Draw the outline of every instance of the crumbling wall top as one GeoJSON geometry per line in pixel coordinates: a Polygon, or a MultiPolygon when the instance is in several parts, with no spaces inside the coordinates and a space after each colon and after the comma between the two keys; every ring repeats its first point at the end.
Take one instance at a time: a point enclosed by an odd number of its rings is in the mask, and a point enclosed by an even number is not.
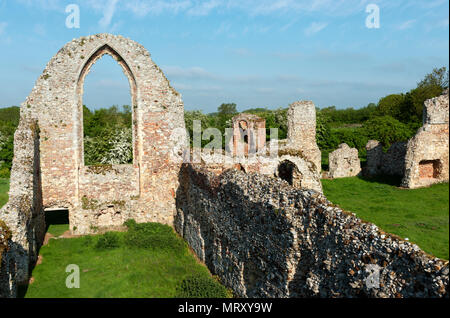
{"type": "Polygon", "coordinates": [[[439,96],[425,101],[424,105],[424,109],[423,124],[449,124],[449,90],[448,88],[439,96]]]}

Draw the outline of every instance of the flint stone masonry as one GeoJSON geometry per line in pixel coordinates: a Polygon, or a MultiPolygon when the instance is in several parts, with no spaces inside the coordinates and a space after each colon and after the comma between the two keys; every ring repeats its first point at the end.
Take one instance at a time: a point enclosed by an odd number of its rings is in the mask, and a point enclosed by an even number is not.
{"type": "Polygon", "coordinates": [[[3,221],[0,220],[0,298],[5,298],[16,297],[17,286],[15,285],[16,281],[14,279],[15,274],[14,271],[14,258],[12,254],[12,248],[11,233],[10,231],[3,221]]]}
{"type": "Polygon", "coordinates": [[[405,173],[402,182],[402,187],[413,188],[418,188],[441,182],[448,182],[449,178],[449,93],[447,88],[441,96],[425,101],[423,125],[414,137],[408,141],[405,159],[405,173]]]}
{"type": "MultiPolygon", "coordinates": [[[[36,121],[32,119],[32,112],[28,109],[21,109],[21,119],[15,133],[14,140],[14,156],[12,166],[10,182],[9,200],[0,210],[0,218],[8,228],[11,234],[9,246],[9,263],[6,268],[6,272],[1,271],[1,275],[9,275],[14,272],[12,285],[27,283],[30,270],[37,258],[39,249],[43,240],[45,232],[45,218],[42,201],[39,146],[40,142],[39,128],[36,121]]],[[[10,293],[15,294],[14,288],[10,293]]]]}
{"type": "Polygon", "coordinates": [[[223,284],[232,289],[237,296],[244,297],[448,297],[448,262],[427,255],[415,245],[383,232],[374,225],[360,220],[353,214],[342,210],[332,204],[321,194],[312,190],[298,190],[277,179],[254,173],[246,173],[236,170],[227,170],[219,176],[200,167],[187,164],[182,167],[180,175],[180,186],[177,192],[177,215],[174,228],[184,237],[200,259],[206,264],[212,273],[219,276],[223,284]],[[379,284],[374,289],[370,283],[374,267],[379,274],[379,284]]]}
{"type": "Polygon", "coordinates": [[[364,173],[370,176],[381,175],[404,176],[405,166],[405,159],[407,147],[407,142],[397,142],[391,145],[387,152],[383,152],[383,145],[379,142],[375,140],[371,140],[366,144],[367,158],[367,165],[364,173]]]}
{"type": "Polygon", "coordinates": [[[346,144],[344,143],[339,145],[338,149],[329,154],[329,172],[328,176],[332,178],[340,178],[357,176],[361,171],[360,160],[358,156],[358,150],[355,148],[351,148],[346,144]]]}

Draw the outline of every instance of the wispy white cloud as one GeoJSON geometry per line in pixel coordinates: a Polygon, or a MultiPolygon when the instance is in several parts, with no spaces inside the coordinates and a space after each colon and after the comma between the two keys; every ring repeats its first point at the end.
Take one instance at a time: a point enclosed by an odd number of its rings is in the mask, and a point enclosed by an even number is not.
{"type": "Polygon", "coordinates": [[[253,55],[251,51],[249,49],[245,48],[235,48],[237,49],[232,49],[231,52],[239,56],[246,57],[252,56],[253,55]]]}
{"type": "Polygon", "coordinates": [[[103,9],[103,16],[101,20],[99,22],[100,27],[105,28],[107,28],[111,23],[113,17],[115,13],[117,4],[119,0],[112,0],[108,1],[103,9]]]}
{"type": "Polygon", "coordinates": [[[416,19],[413,19],[405,21],[396,27],[399,30],[404,30],[408,29],[412,27],[416,24],[417,20],[416,19]]]}
{"type": "Polygon", "coordinates": [[[130,0],[132,1],[127,1],[124,7],[125,10],[130,11],[137,16],[142,17],[149,15],[159,15],[163,13],[170,13],[177,14],[178,12],[185,11],[192,8],[192,4],[190,0],[149,0],[145,1],[141,0],[130,0]]]}
{"type": "Polygon", "coordinates": [[[212,79],[217,78],[217,76],[211,73],[200,67],[193,67],[185,68],[177,66],[164,66],[160,68],[162,68],[164,72],[169,78],[180,79],[212,79]]]}
{"type": "Polygon", "coordinates": [[[322,22],[312,22],[304,31],[305,35],[310,36],[314,34],[319,32],[324,29],[328,26],[328,23],[322,22]]]}
{"type": "Polygon", "coordinates": [[[187,12],[188,15],[197,16],[204,16],[208,15],[211,11],[223,5],[223,1],[217,0],[212,0],[204,2],[203,2],[199,4],[195,5],[192,6],[187,12]]]}
{"type": "Polygon", "coordinates": [[[7,26],[8,24],[5,22],[0,22],[0,35],[4,34],[7,26]]]}
{"type": "Polygon", "coordinates": [[[46,30],[43,24],[36,24],[33,29],[33,30],[37,35],[44,36],[46,35],[46,30]]]}

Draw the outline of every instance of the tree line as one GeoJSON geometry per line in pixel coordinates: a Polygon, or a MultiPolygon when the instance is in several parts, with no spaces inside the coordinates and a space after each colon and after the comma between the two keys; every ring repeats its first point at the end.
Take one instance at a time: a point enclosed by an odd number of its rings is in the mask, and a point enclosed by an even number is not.
{"type": "MultiPolygon", "coordinates": [[[[370,139],[376,139],[382,143],[385,150],[395,142],[407,140],[413,136],[422,124],[423,109],[424,101],[440,95],[444,89],[448,87],[448,72],[445,66],[434,69],[419,82],[415,88],[405,93],[393,94],[383,97],[376,103],[371,103],[364,107],[357,109],[351,107],[344,109],[338,109],[334,106],[317,109],[317,143],[322,152],[322,163],[326,169],[328,162],[328,153],[335,150],[340,143],[346,143],[350,146],[358,149],[360,157],[364,161],[366,155],[365,146],[370,139]]],[[[120,110],[118,106],[91,111],[88,107],[83,106],[84,141],[85,165],[106,164],[121,164],[131,163],[133,159],[132,148],[132,112],[130,106],[124,105],[120,110]]],[[[19,121],[19,107],[14,106],[0,109],[0,177],[9,177],[13,154],[13,135],[19,121]]],[[[226,128],[231,127],[231,118],[239,113],[235,103],[223,103],[218,107],[217,112],[206,114],[199,110],[185,111],[185,122],[192,147],[193,131],[193,121],[198,119],[201,123],[202,130],[213,127],[218,129],[224,134],[226,128]]],[[[275,109],[263,108],[250,108],[242,112],[258,115],[266,120],[267,141],[270,137],[270,128],[278,128],[278,139],[285,139],[287,135],[287,107],[280,107],[275,109]]],[[[202,140],[202,146],[207,144],[210,140],[202,140]]]]}

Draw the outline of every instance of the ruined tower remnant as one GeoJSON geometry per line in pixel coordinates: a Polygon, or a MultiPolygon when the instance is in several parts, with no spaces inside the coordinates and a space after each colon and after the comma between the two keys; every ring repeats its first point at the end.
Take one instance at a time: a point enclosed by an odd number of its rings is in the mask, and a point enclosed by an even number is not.
{"type": "Polygon", "coordinates": [[[350,177],[358,175],[361,171],[360,160],[358,156],[358,150],[355,148],[351,148],[346,144],[344,143],[339,145],[338,149],[329,154],[329,177],[333,178],[337,178],[350,177]]]}
{"type": "Polygon", "coordinates": [[[232,145],[233,155],[241,156],[243,155],[254,154],[265,147],[266,137],[266,133],[265,120],[255,115],[242,113],[232,118],[233,137],[231,141],[232,145]]]}
{"type": "Polygon", "coordinates": [[[424,106],[423,125],[418,131],[416,135],[408,141],[405,162],[405,174],[402,181],[402,186],[410,188],[416,188],[430,185],[435,183],[449,181],[449,93],[448,88],[441,96],[427,100],[424,106]]]}
{"type": "Polygon", "coordinates": [[[318,173],[320,173],[321,168],[321,153],[316,142],[316,111],[314,103],[310,101],[298,101],[293,103],[289,107],[287,116],[288,118],[288,124],[287,143],[286,148],[294,150],[300,151],[305,158],[314,164],[318,173]]]}

